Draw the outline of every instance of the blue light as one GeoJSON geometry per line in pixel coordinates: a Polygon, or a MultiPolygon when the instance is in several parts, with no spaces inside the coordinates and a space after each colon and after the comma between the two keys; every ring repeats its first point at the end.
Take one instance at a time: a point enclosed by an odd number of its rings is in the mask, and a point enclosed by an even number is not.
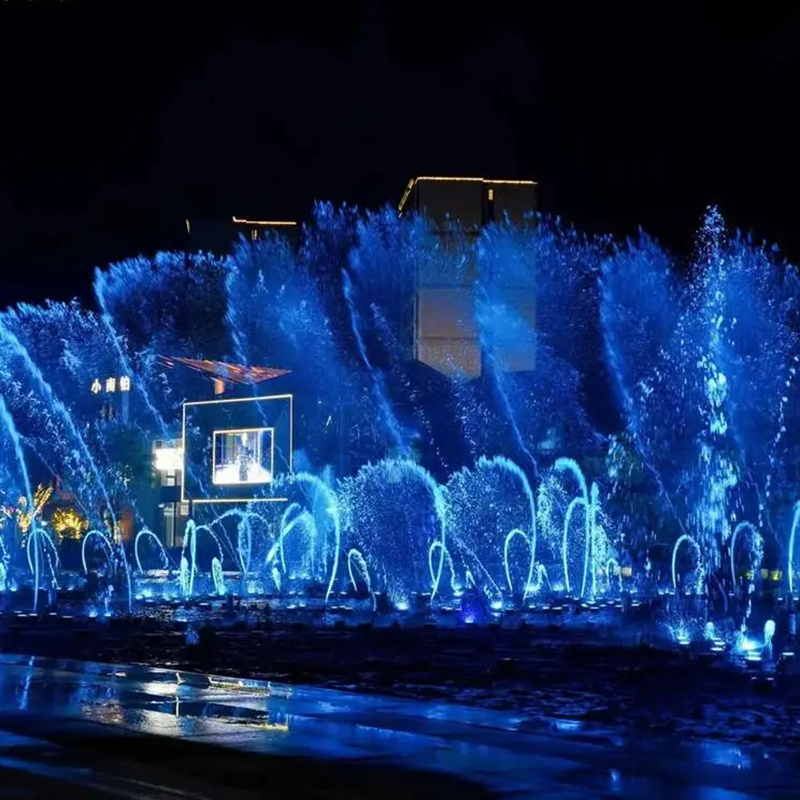
{"type": "MultiPolygon", "coordinates": [[[[708,623],[702,607],[721,592],[741,598],[748,626],[763,577],[793,597],[800,507],[780,500],[793,492],[785,459],[800,443],[790,412],[798,401],[800,278],[768,249],[729,232],[714,208],[702,223],[691,271],[645,235],[624,244],[584,236],[544,217],[533,227],[495,226],[445,248],[425,221],[319,205],[296,250],[276,238],[241,244],[224,257],[163,253],[117,263],[96,274],[97,312],[75,303],[17,307],[0,313],[0,482],[8,524],[0,530],[0,590],[33,589],[32,604],[91,586],[94,615],[123,614],[133,599],[154,615],[160,599],[186,601],[176,620],[234,613],[229,591],[310,616],[338,602],[340,613],[428,612],[438,617],[460,607],[465,624],[517,614],[551,625],[592,625],[623,614],[636,626],[651,599],[665,595],[666,619],[660,634],[679,644],[770,657],[776,620],[767,620],[762,636],[727,642],[731,618],[708,623]],[[202,494],[214,471],[179,448],[199,433],[183,416],[189,406],[213,417],[221,408],[191,396],[197,384],[172,354],[187,352],[209,359],[228,352],[231,363],[195,360],[229,392],[237,377],[290,371],[298,399],[297,435],[276,446],[261,496],[217,506],[202,494]],[[90,518],[82,533],[80,577],[60,561],[66,548],[49,526],[52,502],[37,500],[56,475],[90,518]],[[176,507],[141,475],[131,479],[124,455],[170,451],[176,507]],[[457,318],[469,336],[427,337],[432,318],[457,318]],[[597,375],[609,375],[613,395],[587,398],[584,386],[597,375]],[[597,423],[594,404],[616,408],[615,433],[597,423]],[[784,539],[789,545],[784,564],[761,563],[784,539]],[[654,553],[655,530],[674,532],[660,556],[654,553]],[[184,541],[173,549],[157,531],[171,530],[184,541]],[[16,558],[12,528],[24,543],[23,559],[16,558]],[[339,455],[350,471],[323,467],[339,455]]],[[[270,413],[243,389],[208,431],[274,431],[270,413]]],[[[200,437],[196,452],[216,457],[215,445],[200,437]]]]}

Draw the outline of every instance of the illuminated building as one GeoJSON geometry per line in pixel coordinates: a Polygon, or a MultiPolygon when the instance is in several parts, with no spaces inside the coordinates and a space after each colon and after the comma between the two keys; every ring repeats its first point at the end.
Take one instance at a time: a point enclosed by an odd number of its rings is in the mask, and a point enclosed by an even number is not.
{"type": "MultiPolygon", "coordinates": [[[[464,269],[445,275],[438,266],[423,267],[418,271],[414,301],[413,326],[414,358],[447,375],[465,377],[476,377],[482,373],[482,356],[473,306],[476,271],[473,263],[464,269]]],[[[526,216],[537,209],[537,184],[527,180],[499,180],[482,178],[423,176],[409,181],[398,207],[399,214],[415,213],[423,215],[432,222],[435,232],[446,247],[457,225],[459,237],[476,238],[484,225],[508,219],[512,223],[525,224],[526,216]]],[[[532,329],[535,325],[535,296],[532,287],[518,285],[505,287],[504,299],[532,329]]],[[[501,357],[504,368],[510,371],[532,370],[535,365],[535,352],[528,346],[517,351],[502,352],[501,357]]]]}

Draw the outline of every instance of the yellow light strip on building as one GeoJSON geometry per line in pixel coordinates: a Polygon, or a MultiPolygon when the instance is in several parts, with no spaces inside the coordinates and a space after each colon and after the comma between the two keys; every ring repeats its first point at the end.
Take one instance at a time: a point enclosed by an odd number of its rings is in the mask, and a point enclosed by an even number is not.
{"type": "Polygon", "coordinates": [[[231,498],[209,499],[196,499],[183,502],[191,502],[195,505],[201,504],[232,503],[239,503],[246,504],[260,502],[288,502],[288,497],[279,497],[259,498],[256,497],[252,498],[231,498]]]}
{"type": "Polygon", "coordinates": [[[234,223],[239,224],[266,226],[296,226],[299,224],[295,221],[269,220],[252,220],[233,216],[232,219],[234,223]]]}
{"type": "Polygon", "coordinates": [[[398,213],[401,213],[416,183],[422,181],[453,182],[468,182],[498,185],[536,186],[538,182],[531,180],[507,179],[491,179],[480,177],[452,176],[419,176],[410,180],[405,190],[398,207],[398,213]]]}

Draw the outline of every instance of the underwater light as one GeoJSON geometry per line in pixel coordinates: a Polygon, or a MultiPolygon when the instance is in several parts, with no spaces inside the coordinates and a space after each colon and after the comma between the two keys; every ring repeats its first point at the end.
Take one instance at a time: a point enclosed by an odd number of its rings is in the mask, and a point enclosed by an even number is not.
{"type": "Polygon", "coordinates": [[[745,656],[745,660],[753,662],[762,661],[762,656],[758,653],[754,652],[750,652],[745,656]]]}

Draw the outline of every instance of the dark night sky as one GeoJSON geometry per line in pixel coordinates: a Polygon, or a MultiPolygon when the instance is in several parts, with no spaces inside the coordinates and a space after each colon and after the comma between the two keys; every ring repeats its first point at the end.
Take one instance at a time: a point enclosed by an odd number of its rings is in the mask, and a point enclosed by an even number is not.
{"type": "Polygon", "coordinates": [[[416,174],[480,174],[492,177],[531,177],[541,182],[544,208],[589,229],[626,234],[641,224],[671,247],[685,251],[706,203],[718,203],[731,223],[778,242],[792,258],[800,258],[798,185],[800,177],[800,17],[755,2],[693,11],[674,3],[637,4],[635,12],[599,10],[595,4],[482,3],[471,15],[466,4],[365,3],[169,2],[11,0],[0,4],[0,271],[0,304],[89,295],[93,266],[140,252],[181,245],[183,217],[245,215],[304,219],[314,198],[374,206],[398,200],[407,179],[416,174]]]}

